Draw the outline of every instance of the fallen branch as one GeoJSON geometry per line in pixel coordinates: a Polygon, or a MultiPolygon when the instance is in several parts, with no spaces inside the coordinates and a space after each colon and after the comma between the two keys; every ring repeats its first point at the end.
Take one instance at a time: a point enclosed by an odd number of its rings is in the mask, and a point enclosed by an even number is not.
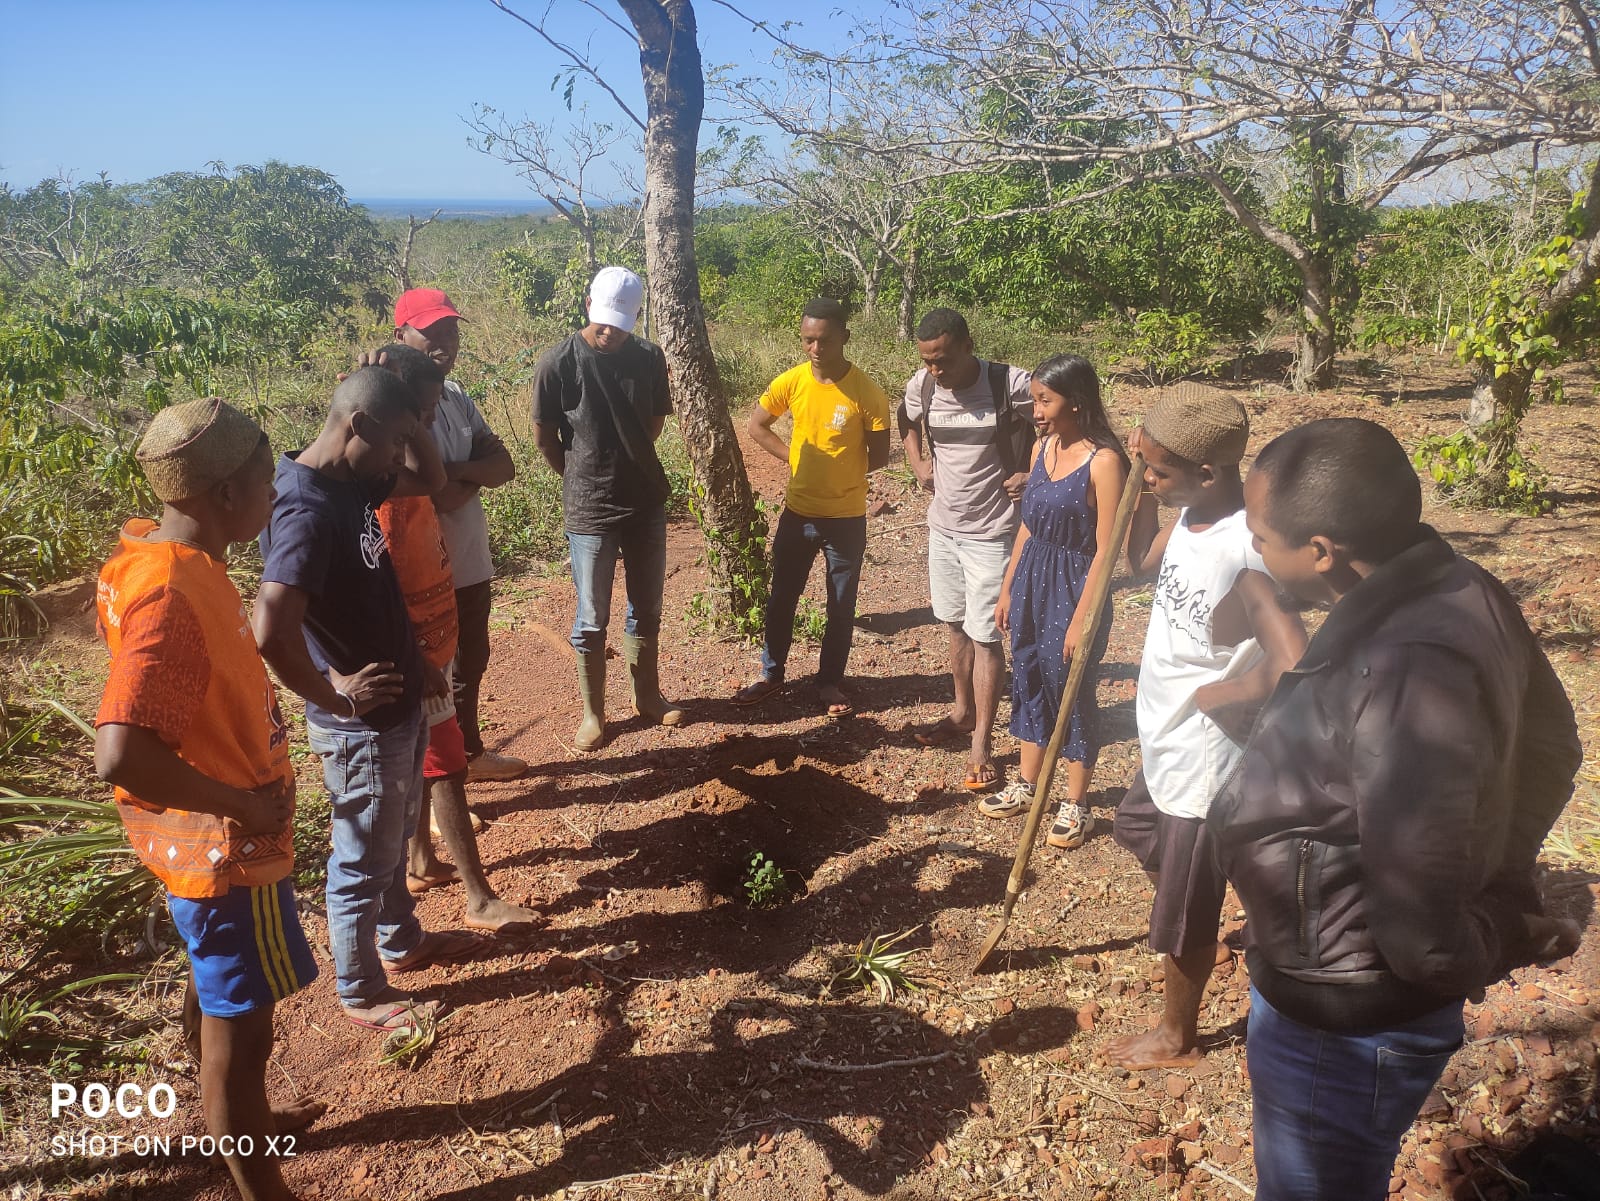
{"type": "Polygon", "coordinates": [[[795,1061],[798,1066],[815,1070],[837,1073],[849,1073],[875,1071],[895,1068],[924,1066],[940,1062],[950,1058],[956,1053],[952,1049],[932,1055],[868,1064],[838,1064],[811,1060],[805,1056],[798,1056],[795,1061]]]}
{"type": "Polygon", "coordinates": [[[641,1172],[623,1173],[609,1178],[590,1181],[576,1181],[566,1186],[566,1190],[569,1195],[576,1191],[600,1188],[630,1180],[657,1180],[671,1182],[677,1178],[671,1173],[641,1172]]]}
{"type": "Polygon", "coordinates": [[[869,533],[868,537],[876,537],[914,529],[926,528],[926,519],[920,519],[915,521],[878,529],[869,533]]]}
{"type": "Polygon", "coordinates": [[[1234,1186],[1247,1198],[1254,1198],[1256,1194],[1250,1186],[1217,1166],[1210,1159],[1202,1158],[1195,1163],[1193,1167],[1206,1172],[1234,1186]]]}
{"type": "Polygon", "coordinates": [[[782,1111],[778,1111],[766,1118],[739,1126],[724,1132],[723,1137],[728,1137],[748,1130],[776,1126],[784,1121],[832,1129],[829,1123],[825,1121],[800,1117],[782,1111]]]}

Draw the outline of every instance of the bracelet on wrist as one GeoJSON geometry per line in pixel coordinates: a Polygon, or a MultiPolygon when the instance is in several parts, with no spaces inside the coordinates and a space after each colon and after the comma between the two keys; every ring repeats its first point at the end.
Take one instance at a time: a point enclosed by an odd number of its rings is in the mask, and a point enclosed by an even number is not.
{"type": "Polygon", "coordinates": [[[341,690],[335,690],[336,694],[344,700],[349,707],[349,716],[352,720],[358,717],[357,705],[352,696],[341,690]]]}

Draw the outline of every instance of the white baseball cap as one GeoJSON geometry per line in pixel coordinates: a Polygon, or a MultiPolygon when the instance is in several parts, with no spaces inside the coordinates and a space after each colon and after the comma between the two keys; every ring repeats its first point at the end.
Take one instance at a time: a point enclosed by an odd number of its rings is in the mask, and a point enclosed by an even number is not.
{"type": "Polygon", "coordinates": [[[643,284],[639,276],[624,267],[606,266],[598,272],[589,289],[589,318],[592,323],[612,326],[631,333],[636,324],[643,300],[643,284]]]}

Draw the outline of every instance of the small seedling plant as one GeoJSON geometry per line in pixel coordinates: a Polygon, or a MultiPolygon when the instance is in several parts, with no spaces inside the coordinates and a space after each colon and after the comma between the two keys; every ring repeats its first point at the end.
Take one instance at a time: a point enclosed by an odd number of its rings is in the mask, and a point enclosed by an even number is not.
{"type": "Polygon", "coordinates": [[[755,852],[749,861],[742,886],[749,904],[756,908],[769,908],[782,902],[787,893],[787,885],[783,871],[774,861],[762,852],[755,852]]]}
{"type": "Polygon", "coordinates": [[[413,1070],[420,1065],[434,1045],[437,1037],[438,1020],[424,1012],[412,1011],[413,1024],[390,1031],[381,1042],[379,1052],[379,1064],[413,1070]]]}
{"type": "Polygon", "coordinates": [[[919,930],[919,926],[910,928],[892,936],[878,935],[869,940],[863,940],[848,957],[843,967],[831,979],[828,986],[829,992],[841,984],[857,984],[865,991],[876,991],[880,1001],[886,1003],[902,992],[919,991],[920,983],[905,969],[908,962],[920,948],[892,949],[919,930]]]}

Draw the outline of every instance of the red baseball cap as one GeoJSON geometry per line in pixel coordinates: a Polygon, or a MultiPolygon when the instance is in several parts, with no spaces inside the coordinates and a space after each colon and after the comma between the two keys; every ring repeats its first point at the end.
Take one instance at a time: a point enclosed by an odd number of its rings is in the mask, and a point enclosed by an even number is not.
{"type": "Polygon", "coordinates": [[[444,291],[433,288],[413,288],[402,294],[395,304],[394,324],[397,331],[407,325],[419,330],[423,330],[442,319],[452,317],[465,320],[453,305],[444,291]]]}

